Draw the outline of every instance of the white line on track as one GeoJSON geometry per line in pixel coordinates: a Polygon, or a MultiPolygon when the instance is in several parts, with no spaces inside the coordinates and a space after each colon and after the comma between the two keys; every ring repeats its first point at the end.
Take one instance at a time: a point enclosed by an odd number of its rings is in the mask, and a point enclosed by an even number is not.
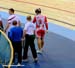
{"type": "Polygon", "coordinates": [[[3,67],[14,66],[26,66],[24,65],[2,65],[3,67]]]}

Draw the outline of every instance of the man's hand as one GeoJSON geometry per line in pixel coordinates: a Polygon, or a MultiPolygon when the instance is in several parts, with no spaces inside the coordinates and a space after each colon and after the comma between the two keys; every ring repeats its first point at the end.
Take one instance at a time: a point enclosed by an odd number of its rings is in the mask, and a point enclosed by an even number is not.
{"type": "Polygon", "coordinates": [[[25,39],[25,37],[20,40],[22,41],[26,40],[25,39]]]}
{"type": "Polygon", "coordinates": [[[48,33],[48,30],[46,30],[46,33],[48,33]]]}

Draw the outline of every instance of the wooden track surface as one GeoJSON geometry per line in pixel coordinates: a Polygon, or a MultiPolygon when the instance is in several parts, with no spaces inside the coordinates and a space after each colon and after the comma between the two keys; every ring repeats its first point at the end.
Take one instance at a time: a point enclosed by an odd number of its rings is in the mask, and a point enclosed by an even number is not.
{"type": "Polygon", "coordinates": [[[73,0],[0,0],[0,9],[1,11],[5,11],[8,12],[6,8],[10,9],[8,8],[14,8],[15,10],[19,10],[15,12],[18,14],[28,16],[26,15],[30,15],[25,13],[25,12],[34,14],[34,9],[39,8],[43,9],[42,10],[42,14],[46,15],[48,17],[48,21],[55,24],[68,28],[73,30],[74,28],[75,30],[75,1],[73,0]]]}

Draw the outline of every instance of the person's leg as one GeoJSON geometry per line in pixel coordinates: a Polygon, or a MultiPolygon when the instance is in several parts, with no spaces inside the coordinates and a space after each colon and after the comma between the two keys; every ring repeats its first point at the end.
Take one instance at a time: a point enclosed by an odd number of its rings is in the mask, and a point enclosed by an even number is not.
{"type": "Polygon", "coordinates": [[[42,49],[44,45],[44,39],[45,31],[43,30],[39,30],[38,33],[38,40],[37,38],[38,42],[38,46],[39,50],[38,53],[41,53],[42,49]]]}
{"type": "Polygon", "coordinates": [[[44,46],[44,42],[45,30],[42,30],[41,33],[41,50],[44,46]]]}
{"type": "Polygon", "coordinates": [[[32,52],[33,58],[37,58],[37,55],[34,42],[35,37],[34,39],[32,35],[30,38],[31,42],[30,40],[30,47],[32,52]]]}
{"type": "Polygon", "coordinates": [[[16,43],[14,42],[12,42],[14,52],[13,50],[13,64],[15,62],[15,58],[16,48],[16,43]]]}
{"type": "Polygon", "coordinates": [[[45,47],[44,46],[44,39],[42,37],[41,42],[41,48],[45,47]]]}
{"type": "Polygon", "coordinates": [[[25,45],[24,49],[23,60],[29,59],[28,58],[27,54],[28,52],[29,43],[29,39],[28,35],[26,35],[25,40],[25,45]]]}
{"type": "Polygon", "coordinates": [[[41,32],[38,28],[36,31],[37,42],[39,51],[38,49],[39,52],[41,49],[41,32]]]}
{"type": "Polygon", "coordinates": [[[30,46],[33,57],[35,62],[37,62],[37,54],[34,42],[35,39],[32,35],[30,38],[31,42],[30,40],[30,46]]]}
{"type": "Polygon", "coordinates": [[[10,32],[8,32],[8,37],[11,41],[10,35],[10,32]]]}
{"type": "Polygon", "coordinates": [[[18,43],[17,41],[17,45],[18,53],[17,51],[18,55],[18,63],[20,63],[21,65],[22,59],[22,48],[21,41],[19,41],[18,43]]]}
{"type": "Polygon", "coordinates": [[[38,37],[37,40],[38,45],[38,49],[41,50],[41,42],[42,44],[41,38],[38,37]]]}

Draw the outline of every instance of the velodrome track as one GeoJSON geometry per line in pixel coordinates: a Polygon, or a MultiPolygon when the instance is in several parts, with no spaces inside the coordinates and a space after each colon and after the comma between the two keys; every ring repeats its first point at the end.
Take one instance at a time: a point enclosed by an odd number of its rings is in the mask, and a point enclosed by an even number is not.
{"type": "MultiPolygon", "coordinates": [[[[46,34],[45,39],[45,45],[43,55],[38,55],[39,61],[39,63],[35,64],[33,63],[31,55],[31,53],[29,50],[29,61],[30,59],[29,63],[23,63],[25,62],[21,63],[25,66],[23,67],[19,67],[22,68],[75,68],[75,35],[74,37],[75,31],[74,32],[75,25],[74,27],[75,23],[74,24],[75,20],[74,18],[75,14],[75,7],[73,7],[74,5],[74,1],[70,1],[70,0],[68,2],[64,0],[52,0],[50,3],[50,0],[45,0],[47,1],[41,0],[31,0],[33,1],[27,0],[12,0],[14,1],[10,0],[0,0],[0,4],[1,10],[0,14],[1,14],[3,19],[2,19],[5,25],[6,21],[5,21],[7,17],[6,15],[8,14],[4,12],[8,12],[7,8],[8,9],[12,7],[15,8],[16,12],[16,14],[18,14],[24,16],[30,15],[34,16],[34,10],[37,6],[38,7],[42,8],[44,16],[45,15],[47,15],[48,19],[49,17],[48,21],[52,23],[49,24],[49,32],[46,34]],[[48,5],[50,7],[51,6],[55,8],[47,8],[48,5]],[[42,5],[37,5],[40,4],[42,5]],[[66,7],[68,6],[69,8],[66,7]],[[58,8],[60,9],[55,9],[58,8]],[[4,3],[6,4],[3,4],[4,3]],[[67,5],[64,5],[65,4],[67,5]]],[[[10,67],[13,68],[19,68],[15,66],[16,67],[10,67]]],[[[37,44],[36,44],[36,48],[37,48],[37,44]]],[[[26,17],[22,18],[23,19],[26,17]]],[[[24,23],[24,20],[23,21],[24,23]]],[[[35,42],[36,43],[36,40],[35,42]]]]}
{"type": "Polygon", "coordinates": [[[20,14],[24,16],[25,15],[25,16],[30,14],[25,14],[27,13],[35,14],[34,13],[34,9],[40,7],[42,10],[43,14],[47,16],[49,21],[49,22],[54,23],[58,25],[60,25],[73,30],[75,27],[75,22],[74,24],[75,20],[75,6],[74,8],[75,4],[75,1],[73,0],[43,0],[45,1],[41,0],[37,1],[39,0],[31,0],[33,1],[29,0],[0,0],[0,7],[1,11],[8,11],[6,10],[12,7],[16,10],[19,10],[15,12],[18,14],[20,14]]]}
{"type": "MultiPolygon", "coordinates": [[[[35,64],[34,62],[33,64],[32,56],[30,50],[29,51],[29,55],[28,53],[29,57],[29,63],[26,63],[22,62],[22,65],[25,65],[23,66],[11,66],[11,68],[19,68],[17,67],[22,68],[75,68],[75,41],[70,39],[63,36],[50,31],[46,34],[45,39],[45,43],[44,50],[42,55],[38,55],[39,62],[35,64]]],[[[4,24],[6,21],[6,19],[3,19],[4,24]]],[[[37,49],[37,43],[35,40],[36,47],[37,49]]]]}

